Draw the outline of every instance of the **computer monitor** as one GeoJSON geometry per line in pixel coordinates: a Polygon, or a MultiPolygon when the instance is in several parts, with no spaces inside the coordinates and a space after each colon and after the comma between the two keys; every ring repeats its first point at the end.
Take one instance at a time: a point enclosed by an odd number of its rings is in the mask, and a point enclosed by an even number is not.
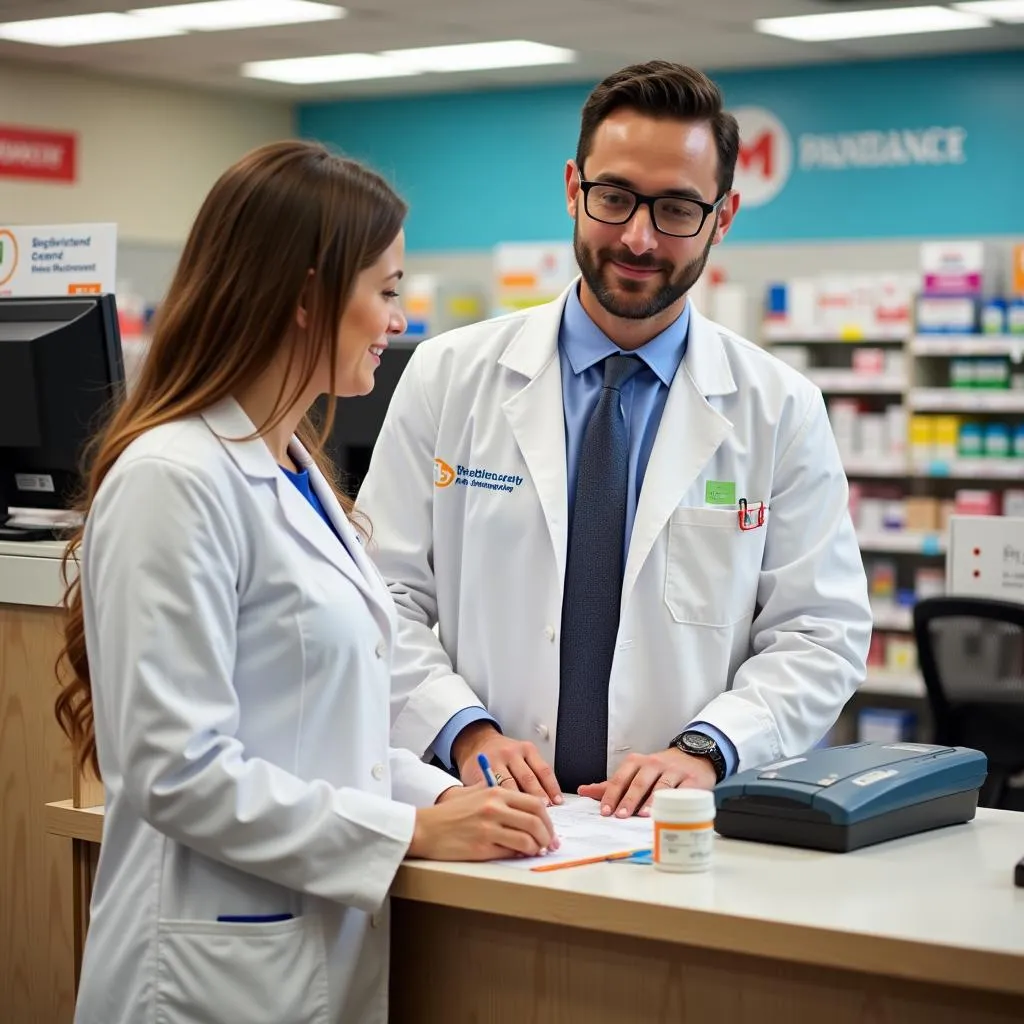
{"type": "Polygon", "coordinates": [[[123,392],[124,368],[114,295],[105,294],[46,298],[0,298],[0,540],[32,540],[60,538],[61,531],[45,513],[33,518],[32,510],[68,510],[81,491],[83,450],[123,392]]]}
{"type": "Polygon", "coordinates": [[[371,455],[396,386],[418,342],[396,341],[389,344],[376,371],[374,388],[367,396],[341,399],[337,402],[333,427],[325,443],[325,450],[340,471],[342,487],[353,499],[368,470],[371,455]]]}

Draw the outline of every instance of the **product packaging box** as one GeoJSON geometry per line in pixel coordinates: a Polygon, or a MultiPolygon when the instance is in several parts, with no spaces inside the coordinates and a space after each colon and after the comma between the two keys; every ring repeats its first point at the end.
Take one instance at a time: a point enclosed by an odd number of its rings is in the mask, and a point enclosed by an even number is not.
{"type": "Polygon", "coordinates": [[[938,499],[931,497],[907,497],[905,501],[905,508],[906,528],[911,530],[927,532],[933,532],[937,530],[939,525],[939,504],[938,499]]]}

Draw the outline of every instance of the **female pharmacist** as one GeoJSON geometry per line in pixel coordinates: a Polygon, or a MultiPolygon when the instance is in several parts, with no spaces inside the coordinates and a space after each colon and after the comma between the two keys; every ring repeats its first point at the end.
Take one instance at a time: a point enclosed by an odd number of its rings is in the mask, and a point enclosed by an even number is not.
{"type": "Polygon", "coordinates": [[[285,142],[257,149],[227,171],[209,193],[192,228],[139,379],[94,446],[88,483],[84,532],[68,548],[80,556],[81,576],[69,589],[65,660],[72,676],[55,709],[81,760],[102,772],[106,801],[103,838],[77,1006],[77,1024],[243,1022],[247,1024],[384,1024],[387,1017],[388,936],[386,894],[402,858],[477,859],[536,853],[556,842],[540,800],[503,789],[453,789],[450,776],[389,745],[389,669],[396,620],[388,592],[362,547],[371,525],[350,519],[351,505],[337,490],[306,413],[317,397],[368,394],[390,336],[405,331],[395,289],[402,273],[404,204],[378,176],[311,143],[285,142]]]}

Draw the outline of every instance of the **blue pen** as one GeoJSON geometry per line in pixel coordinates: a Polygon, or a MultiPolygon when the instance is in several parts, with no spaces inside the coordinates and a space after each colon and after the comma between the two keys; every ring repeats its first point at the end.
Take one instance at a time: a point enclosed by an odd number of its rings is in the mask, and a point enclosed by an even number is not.
{"type": "Polygon", "coordinates": [[[482,754],[477,755],[478,764],[486,780],[488,787],[495,787],[497,783],[493,775],[486,755],[482,754]]]}

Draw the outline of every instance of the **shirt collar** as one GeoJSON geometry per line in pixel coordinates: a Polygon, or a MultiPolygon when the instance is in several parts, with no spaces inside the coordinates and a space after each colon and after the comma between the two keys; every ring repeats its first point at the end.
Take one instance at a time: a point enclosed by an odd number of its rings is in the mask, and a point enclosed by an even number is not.
{"type": "MultiPolygon", "coordinates": [[[[578,285],[570,290],[563,313],[559,339],[574,373],[578,375],[610,355],[623,351],[601,331],[584,309],[579,299],[578,285]]],[[[690,316],[690,306],[688,300],[680,316],[667,328],[633,353],[642,359],[665,386],[669,387],[685,353],[690,316]]]]}

